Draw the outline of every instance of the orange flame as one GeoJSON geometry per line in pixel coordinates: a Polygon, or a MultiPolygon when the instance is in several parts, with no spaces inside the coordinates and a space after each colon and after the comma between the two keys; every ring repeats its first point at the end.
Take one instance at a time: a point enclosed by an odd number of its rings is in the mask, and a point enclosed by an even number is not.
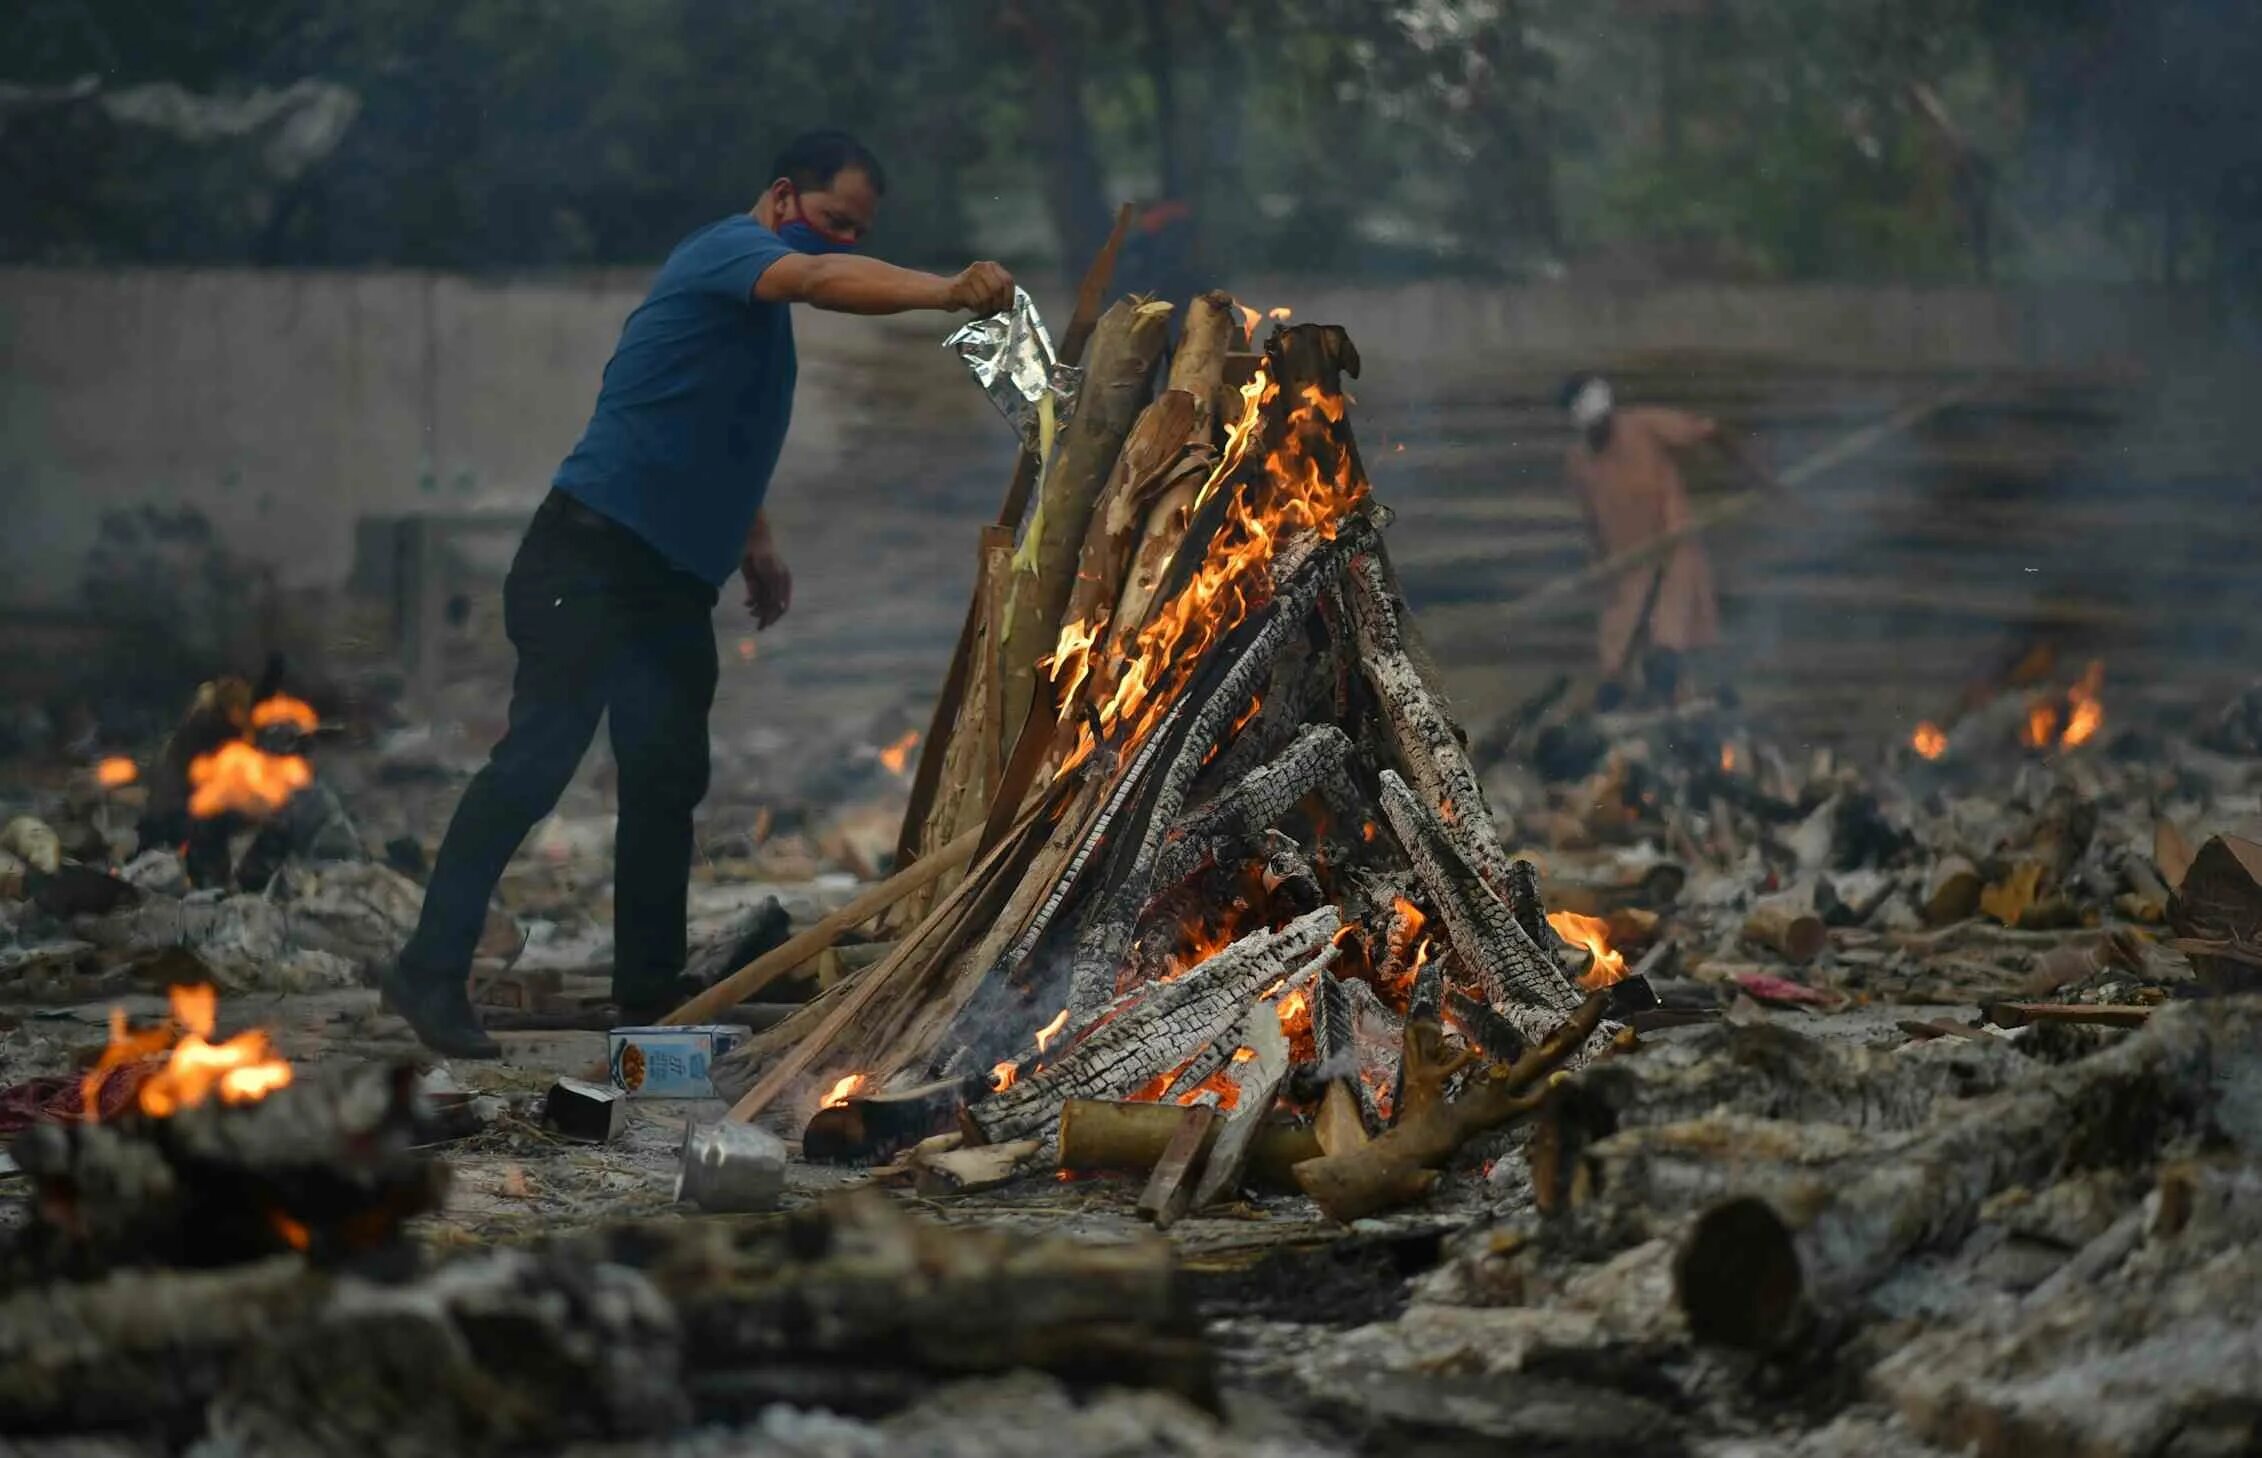
{"type": "Polygon", "coordinates": [[[1911,747],[1918,755],[1927,760],[1937,760],[1945,753],[1948,744],[1947,735],[1938,725],[1930,721],[1924,721],[1917,726],[1911,737],[1911,747]]]}
{"type": "Polygon", "coordinates": [[[906,730],[900,738],[877,751],[878,760],[890,773],[900,775],[908,769],[910,751],[919,743],[920,733],[915,730],[906,730]]]}
{"type": "Polygon", "coordinates": [[[993,1092],[1003,1092],[1013,1087],[1018,1080],[1019,1069],[1017,1063],[1009,1059],[995,1064],[990,1073],[989,1083],[993,1092]]]}
{"type": "Polygon", "coordinates": [[[292,1249],[303,1252],[310,1248],[310,1230],[304,1223],[281,1211],[271,1209],[268,1213],[269,1222],[275,1230],[292,1249]]]}
{"type": "Polygon", "coordinates": [[[1601,919],[1566,911],[1547,914],[1548,924],[1559,936],[1586,949],[1592,958],[1589,968],[1578,980],[1580,985],[1590,990],[1609,986],[1625,978],[1628,970],[1622,954],[1609,948],[1607,938],[1608,924],[1601,919]]]}
{"type": "Polygon", "coordinates": [[[112,1008],[109,1040],[97,1062],[82,1080],[81,1093],[87,1117],[97,1117],[101,1087],[113,1071],[166,1054],[166,1063],[141,1084],[136,1095],[140,1111],[153,1117],[166,1117],[216,1096],[227,1105],[253,1102],[294,1081],[291,1065],[276,1053],[265,1031],[252,1029],[216,1044],[210,1041],[216,1022],[217,992],[208,984],[175,986],[170,991],[171,1022],[136,1032],[129,1025],[123,1008],[112,1008]]]}
{"type": "Polygon", "coordinates": [[[2104,711],[2100,695],[2104,676],[2102,661],[2091,661],[2081,680],[2068,691],[2068,699],[2071,709],[2067,725],[2060,742],[2063,747],[2075,747],[2085,743],[2094,737],[2104,722],[2104,711]]]}
{"type": "Polygon", "coordinates": [[[282,808],[296,792],[312,782],[312,765],[302,756],[291,754],[269,754],[246,740],[231,740],[212,753],[193,757],[187,770],[191,791],[189,810],[194,818],[207,819],[230,812],[262,817],[282,808]]]}
{"type": "Polygon", "coordinates": [[[319,717],[310,705],[292,696],[278,693],[254,705],[250,712],[249,726],[253,732],[277,725],[289,726],[301,733],[313,733],[319,726],[319,717]]]}
{"type": "Polygon", "coordinates": [[[1241,315],[1244,327],[1244,343],[1253,342],[1256,327],[1263,317],[1259,310],[1237,303],[1236,307],[1241,315]]]}
{"type": "Polygon", "coordinates": [[[1736,769],[1738,760],[1735,748],[1732,744],[1723,744],[1720,749],[1719,763],[1721,772],[1726,773],[1733,773],[1736,769]]]}
{"type": "Polygon", "coordinates": [[[1361,831],[1361,840],[1366,843],[1372,843],[1378,835],[1378,827],[1376,823],[1370,820],[1363,823],[1361,831]]]}
{"type": "Polygon", "coordinates": [[[2029,705],[2025,724],[2022,733],[2022,741],[2028,748],[2049,748],[2056,740],[2059,721],[2059,712],[2056,704],[2045,700],[2037,700],[2029,705]]]}
{"type": "Polygon", "coordinates": [[[1275,306],[1266,311],[1266,318],[1279,322],[1287,322],[1292,316],[1292,308],[1288,306],[1275,306]]]}
{"type": "Polygon", "coordinates": [[[1046,1051],[1051,1042],[1061,1034],[1065,1027],[1069,1016],[1069,1008],[1063,1007],[1048,1024],[1038,1030],[1035,1036],[1037,1048],[1040,1053],[1046,1051]]]}
{"type": "MultiPolygon", "coordinates": [[[[1280,444],[1266,453],[1260,478],[1235,484],[1235,477],[1254,448],[1264,406],[1279,394],[1262,365],[1242,391],[1242,408],[1214,467],[1196,497],[1196,511],[1222,488],[1234,491],[1224,523],[1191,580],[1126,643],[1119,634],[1106,660],[1110,677],[1096,713],[1083,715],[1074,696],[1061,695],[1060,721],[1078,721],[1077,742],[1060,769],[1063,774],[1079,765],[1098,747],[1095,734],[1120,737],[1127,746],[1144,739],[1213,645],[1247,618],[1271,588],[1268,566],[1282,537],[1307,530],[1329,539],[1369,490],[1347,451],[1336,449],[1327,426],[1343,418],[1344,400],[1308,385],[1284,423],[1280,444]]],[[[1086,656],[1065,628],[1052,671],[1056,682],[1084,682],[1078,672],[1086,656]]]]}
{"type": "Polygon", "coordinates": [[[826,1109],[844,1106],[852,1096],[859,1092],[867,1081],[867,1074],[853,1073],[840,1078],[822,1099],[820,1107],[826,1109]]]}
{"type": "Polygon", "coordinates": [[[139,776],[138,766],[132,759],[120,756],[102,758],[95,768],[95,777],[98,784],[105,788],[118,788],[135,783],[139,776]]]}

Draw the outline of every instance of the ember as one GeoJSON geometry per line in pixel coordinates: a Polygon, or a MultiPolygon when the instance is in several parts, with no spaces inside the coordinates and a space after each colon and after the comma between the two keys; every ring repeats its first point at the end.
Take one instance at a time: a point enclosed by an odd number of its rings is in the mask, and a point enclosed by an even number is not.
{"type": "Polygon", "coordinates": [[[98,784],[106,788],[117,788],[133,784],[139,779],[139,768],[132,759],[120,756],[104,758],[96,767],[95,776],[98,784]]]}
{"type": "Polygon", "coordinates": [[[1919,756],[1927,760],[1937,760],[1945,753],[1947,746],[1947,735],[1938,725],[1930,721],[1919,723],[1910,740],[1911,747],[1919,756]]]}
{"type": "Polygon", "coordinates": [[[908,770],[910,752],[918,743],[920,736],[917,730],[907,730],[900,738],[877,751],[877,756],[884,767],[892,774],[901,775],[908,770]]]}
{"type": "Polygon", "coordinates": [[[2060,742],[2063,747],[2077,747],[2093,738],[2103,723],[2104,713],[2100,695],[2103,681],[2103,665],[2101,661],[2091,661],[2082,679],[2067,692],[2071,710],[2067,725],[2060,742]]]}
{"type": "Polygon", "coordinates": [[[135,1100],[141,1113],[162,1118],[215,1096],[229,1104],[249,1103],[293,1082],[292,1066],[275,1053],[266,1033],[255,1028],[218,1043],[210,1042],[216,1023],[216,991],[207,984],[171,988],[171,1021],[139,1032],[130,1028],[123,1009],[112,1009],[109,1042],[80,1086],[87,1118],[97,1118],[102,1088],[114,1072],[150,1063],[163,1054],[166,1061],[141,1081],[135,1100]]]}
{"type": "Polygon", "coordinates": [[[1558,935],[1588,951],[1592,960],[1587,970],[1578,979],[1580,985],[1590,990],[1611,986],[1626,977],[1627,968],[1623,955],[1608,946],[1608,923],[1600,919],[1566,911],[1548,913],[1547,922],[1558,935]]]}

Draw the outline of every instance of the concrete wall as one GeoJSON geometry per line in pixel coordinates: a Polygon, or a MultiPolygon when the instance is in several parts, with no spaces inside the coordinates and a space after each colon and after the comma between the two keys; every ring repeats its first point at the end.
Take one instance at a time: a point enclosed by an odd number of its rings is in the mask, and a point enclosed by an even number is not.
{"type": "MultiPolygon", "coordinates": [[[[635,274],[496,283],[414,273],[94,271],[0,269],[0,603],[65,602],[103,510],[148,501],[202,505],[236,548],[273,561],[289,586],[337,582],[348,568],[354,520],[364,513],[531,503],[580,429],[609,348],[640,287],[635,274]]],[[[1348,325],[1371,365],[1480,370],[1497,365],[1683,349],[1767,353],[1875,369],[2142,368],[2215,339],[2215,317],[2200,295],[2148,289],[1989,290],[1818,287],[1580,286],[1491,289],[1444,283],[1352,291],[1250,281],[1243,295],[1348,325]]],[[[845,452],[874,421],[933,434],[938,452],[999,429],[939,340],[937,319],[853,320],[802,312],[803,389],[779,484],[781,495],[828,482],[827,510],[892,484],[833,478],[845,452]]]]}

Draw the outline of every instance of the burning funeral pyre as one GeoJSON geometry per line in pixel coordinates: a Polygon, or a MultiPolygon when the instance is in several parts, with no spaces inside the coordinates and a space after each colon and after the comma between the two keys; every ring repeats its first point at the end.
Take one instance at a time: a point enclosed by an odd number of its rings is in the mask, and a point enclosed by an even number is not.
{"type": "Polygon", "coordinates": [[[1531,867],[1504,853],[1459,732],[1418,657],[1348,416],[1357,352],[1339,327],[1276,326],[1257,356],[1232,356],[1241,331],[1230,299],[1210,294],[1193,304],[1166,389],[1141,408],[1168,309],[1126,300],[1099,322],[1084,394],[1039,497],[1037,540],[1069,543],[1075,567],[1064,601],[1028,611],[1040,579],[997,562],[979,594],[966,704],[997,700],[1024,623],[1050,624],[1038,685],[1007,754],[1011,703],[962,716],[929,758],[973,781],[944,787],[910,837],[934,848],[987,819],[986,850],[876,969],[733,1055],[749,1113],[796,1089],[819,1110],[811,1145],[871,1157],[956,1120],[989,1144],[1062,1140],[1065,1109],[1097,1101],[1172,1107],[1162,1127],[1196,1130],[1224,1115],[1207,1157],[1174,1170],[1202,1204],[1233,1192],[1254,1139],[1279,1104],[1328,1115],[1317,1153],[1295,1175],[1329,1212],[1346,1218],[1413,1198],[1465,1140],[1531,1109],[1549,1073],[1600,1048],[1612,961],[1591,938],[1592,972],[1562,957],[1531,867]],[[923,1114],[856,1120],[868,1147],[838,1136],[844,1105],[909,1100],[923,1114]],[[1069,475],[1104,481],[1078,517],[1069,475]]]}

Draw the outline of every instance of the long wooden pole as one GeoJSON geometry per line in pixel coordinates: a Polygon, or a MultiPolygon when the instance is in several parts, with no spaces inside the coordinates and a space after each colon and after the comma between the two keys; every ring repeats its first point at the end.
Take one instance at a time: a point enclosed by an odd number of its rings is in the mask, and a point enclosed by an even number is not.
{"type": "MultiPolygon", "coordinates": [[[[1561,600],[1664,558],[1682,543],[1711,528],[1746,515],[1762,506],[1784,500],[1776,489],[1741,491],[1693,513],[1688,523],[1549,582],[1505,605],[1500,611],[1504,620],[1515,621],[1534,616],[1561,600]]],[[[1790,487],[1819,475],[1944,409],[1975,397],[1986,387],[1981,382],[1937,393],[1906,406],[1885,419],[1857,429],[1796,462],[1776,479],[1781,487],[1790,487]]]]}
{"type": "Polygon", "coordinates": [[[905,896],[939,879],[945,872],[972,859],[982,836],[978,826],[946,845],[890,876],[779,946],[713,984],[660,1021],[670,1026],[698,1023],[730,1009],[772,981],[812,959],[849,930],[888,909],[905,896]]]}

